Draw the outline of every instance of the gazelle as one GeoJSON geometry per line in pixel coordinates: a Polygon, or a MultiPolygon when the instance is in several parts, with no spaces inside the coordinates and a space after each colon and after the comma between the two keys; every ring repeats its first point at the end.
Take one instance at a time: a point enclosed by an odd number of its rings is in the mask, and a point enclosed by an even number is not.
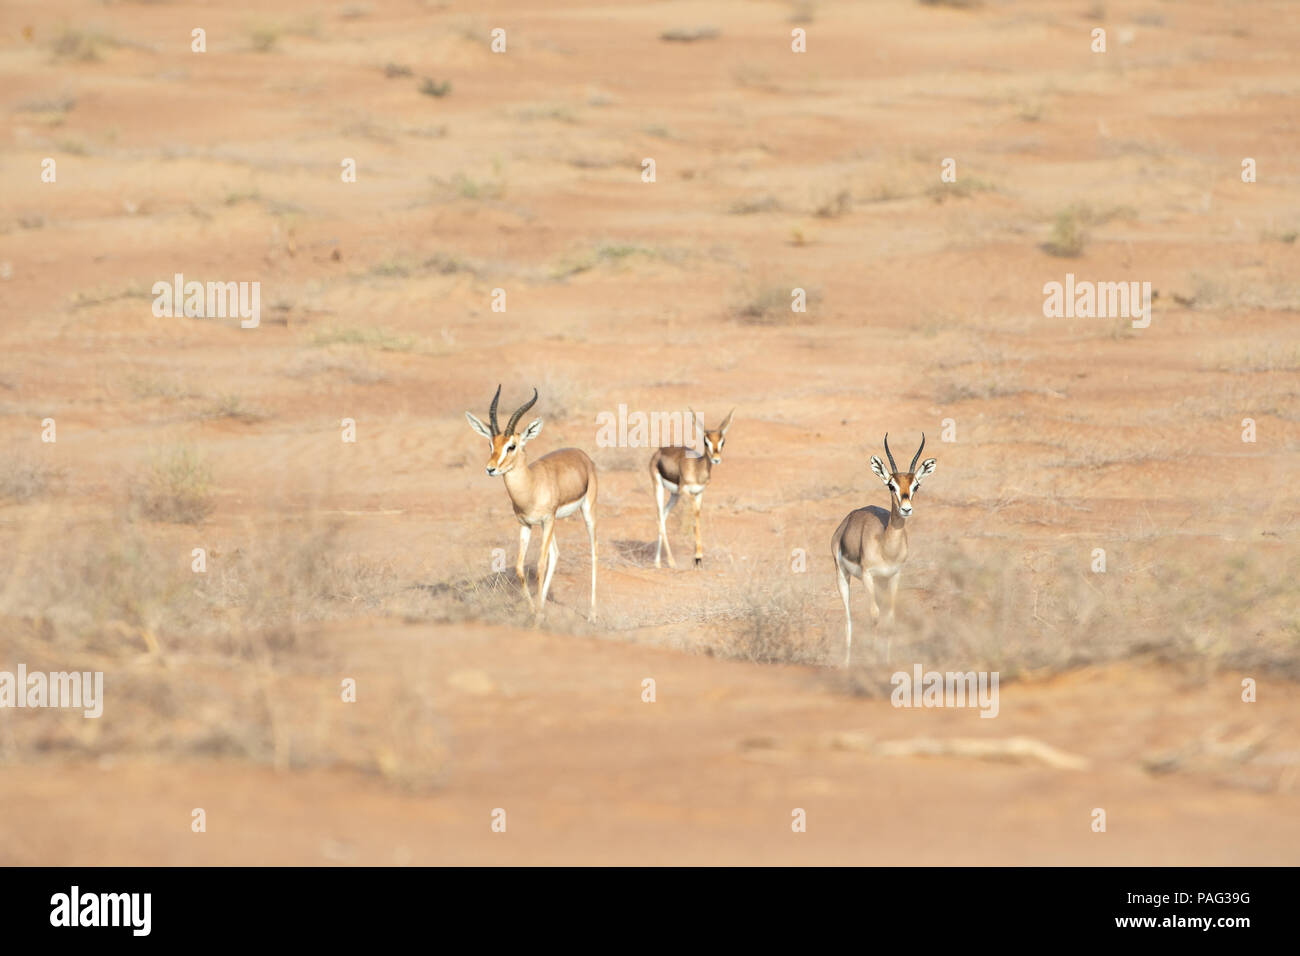
{"type": "Polygon", "coordinates": [[[875,577],[888,580],[890,604],[886,625],[893,626],[900,571],[909,554],[905,521],[913,512],[913,500],[923,480],[935,471],[936,459],[928,458],[917,469],[916,464],[924,448],[925,436],[907,472],[899,472],[890,451],[886,433],[884,445],[891,469],[887,472],[880,457],[873,455],[870,460],[871,470],[891,491],[891,511],[872,505],[850,512],[839,525],[832,539],[832,548],[840,592],[846,613],[845,650],[845,666],[849,664],[851,656],[852,628],[849,592],[851,575],[862,580],[870,600],[873,628],[879,625],[880,610],[876,600],[875,577]]]}
{"type": "MultiPolygon", "coordinates": [[[[686,447],[662,447],[656,450],[650,459],[650,471],[655,491],[658,516],[658,536],[656,546],[655,568],[661,568],[661,549],[666,550],[669,567],[676,567],[666,529],[666,519],[681,493],[691,494],[694,515],[695,557],[694,561],[696,568],[702,566],[703,554],[700,526],[700,517],[703,493],[710,479],[712,466],[721,463],[721,451],[734,414],[734,407],[716,430],[704,432],[705,455],[701,456],[686,447]],[[665,488],[670,494],[665,508],[665,488]]],[[[701,427],[698,414],[690,409],[692,434],[701,427]]]]}
{"type": "Polygon", "coordinates": [[[525,558],[533,528],[541,524],[542,538],[537,570],[538,601],[534,609],[537,621],[541,619],[559,551],[554,532],[555,521],[581,511],[590,539],[592,572],[589,620],[595,619],[597,562],[595,508],[597,496],[597,473],[591,458],[580,449],[566,448],[551,452],[531,464],[527,463],[523,447],[542,431],[543,419],[535,419],[519,434],[515,430],[520,419],[538,400],[537,389],[531,400],[516,410],[503,431],[497,425],[497,407],[501,389],[500,384],[489,409],[490,428],[468,411],[466,416],[472,428],[490,441],[490,456],[485,470],[489,476],[504,476],[505,486],[521,528],[516,572],[531,607],[533,601],[525,573],[525,558]]]}

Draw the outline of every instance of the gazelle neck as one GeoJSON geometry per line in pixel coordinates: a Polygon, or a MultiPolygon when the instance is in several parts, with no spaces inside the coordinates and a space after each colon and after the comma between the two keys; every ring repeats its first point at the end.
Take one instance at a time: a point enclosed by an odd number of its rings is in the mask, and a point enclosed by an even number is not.
{"type": "Polygon", "coordinates": [[[533,499],[533,478],[524,453],[521,448],[516,457],[516,464],[504,476],[504,481],[508,495],[515,504],[525,505],[533,499]]]}
{"type": "Polygon", "coordinates": [[[888,535],[899,535],[903,533],[905,529],[905,522],[906,518],[900,513],[897,499],[891,493],[891,513],[887,528],[888,535]]]}

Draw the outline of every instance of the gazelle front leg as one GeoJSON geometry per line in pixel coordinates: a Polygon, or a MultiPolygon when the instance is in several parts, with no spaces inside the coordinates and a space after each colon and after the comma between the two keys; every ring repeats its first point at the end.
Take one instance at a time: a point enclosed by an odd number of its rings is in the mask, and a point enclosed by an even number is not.
{"type": "Polygon", "coordinates": [[[836,567],[839,589],[842,599],[846,615],[845,638],[845,654],[844,663],[847,668],[851,659],[852,627],[850,601],[850,583],[849,578],[837,558],[836,567]]]}
{"type": "Polygon", "coordinates": [[[656,548],[655,568],[661,568],[661,549],[666,549],[668,561],[670,568],[675,568],[675,562],[673,558],[666,528],[666,518],[676,500],[676,494],[673,495],[665,509],[664,488],[661,480],[656,474],[656,499],[658,515],[658,536],[656,548]]]}
{"type": "Polygon", "coordinates": [[[558,545],[554,536],[555,519],[552,517],[543,523],[543,532],[541,549],[538,565],[538,585],[539,597],[536,609],[536,618],[540,621],[543,614],[551,580],[558,558],[558,545]]]}
{"type": "Polygon", "coordinates": [[[526,574],[525,565],[526,553],[529,545],[531,534],[531,528],[527,525],[521,525],[520,532],[520,544],[516,568],[516,572],[523,591],[528,601],[531,610],[533,606],[533,601],[526,574]]]}
{"type": "Polygon", "coordinates": [[[695,549],[695,558],[694,562],[696,567],[701,567],[703,558],[702,543],[700,528],[700,517],[702,505],[702,499],[703,491],[692,496],[694,523],[695,549]]]}
{"type": "Polygon", "coordinates": [[[864,566],[864,573],[861,578],[868,596],[873,629],[877,629],[879,625],[880,611],[876,598],[874,578],[864,566]]]}
{"type": "Polygon", "coordinates": [[[898,590],[900,581],[901,573],[896,573],[890,578],[889,585],[890,606],[886,620],[886,626],[891,629],[895,623],[895,612],[898,590]]]}
{"type": "Polygon", "coordinates": [[[897,572],[889,579],[890,606],[886,620],[886,640],[885,661],[889,661],[891,657],[893,630],[895,622],[895,612],[897,595],[901,574],[897,572]]]}

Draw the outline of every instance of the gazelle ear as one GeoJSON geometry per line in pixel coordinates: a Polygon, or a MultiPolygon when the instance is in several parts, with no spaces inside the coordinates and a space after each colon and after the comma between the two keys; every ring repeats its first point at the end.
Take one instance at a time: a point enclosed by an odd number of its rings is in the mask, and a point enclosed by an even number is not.
{"type": "Polygon", "coordinates": [[[541,418],[532,420],[520,436],[520,447],[526,444],[537,436],[541,432],[544,422],[541,418]]]}
{"type": "Polygon", "coordinates": [[[468,411],[465,414],[472,428],[483,437],[492,440],[493,436],[489,428],[480,420],[468,411]]]}
{"type": "Polygon", "coordinates": [[[913,482],[914,486],[922,479],[927,477],[935,471],[936,467],[936,459],[931,458],[925,460],[914,474],[913,482]]]}
{"type": "Polygon", "coordinates": [[[724,420],[719,427],[719,430],[724,438],[733,418],[735,409],[733,408],[726,418],[724,420]]]}
{"type": "Polygon", "coordinates": [[[871,471],[887,485],[890,483],[891,477],[882,460],[878,456],[872,455],[870,461],[871,471]]]}

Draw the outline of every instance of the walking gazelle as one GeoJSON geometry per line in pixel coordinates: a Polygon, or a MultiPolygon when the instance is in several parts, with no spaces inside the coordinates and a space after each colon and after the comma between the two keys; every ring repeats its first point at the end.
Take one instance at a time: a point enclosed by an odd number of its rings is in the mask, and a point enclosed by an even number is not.
{"type": "Polygon", "coordinates": [[[900,571],[908,556],[908,540],[904,520],[913,513],[913,499],[923,480],[935,471],[936,459],[928,458],[917,469],[916,464],[924,448],[925,436],[907,472],[899,472],[890,451],[886,433],[884,445],[891,469],[887,472],[880,457],[873,455],[870,460],[871,470],[891,491],[891,511],[872,505],[847,514],[831,539],[839,589],[846,613],[845,650],[845,666],[851,660],[852,628],[849,592],[850,575],[862,580],[870,600],[873,628],[878,625],[880,612],[875,593],[875,577],[888,580],[890,599],[886,626],[893,626],[900,571]]]}
{"type": "MultiPolygon", "coordinates": [[[[658,517],[658,536],[656,545],[655,568],[661,568],[661,549],[666,550],[669,566],[676,568],[666,530],[666,519],[682,492],[691,495],[694,515],[695,567],[702,567],[703,552],[700,528],[700,517],[703,493],[710,479],[712,466],[721,463],[721,451],[734,414],[734,407],[715,431],[704,431],[705,454],[701,456],[682,446],[662,447],[653,452],[649,467],[655,492],[658,517]],[[670,495],[665,507],[665,488],[670,495]]],[[[690,409],[692,435],[701,428],[698,414],[690,409]]]]}
{"type": "Polygon", "coordinates": [[[503,431],[497,425],[497,407],[501,389],[499,385],[489,410],[490,428],[468,411],[466,416],[472,428],[490,442],[490,455],[486,468],[488,476],[502,476],[516,516],[521,526],[516,572],[531,607],[533,601],[525,573],[525,558],[533,527],[542,525],[542,538],[537,570],[538,600],[534,608],[536,620],[540,621],[559,553],[554,531],[555,521],[581,511],[590,539],[592,572],[589,620],[595,619],[597,561],[595,508],[597,496],[597,473],[591,458],[580,449],[566,448],[551,452],[531,464],[527,463],[523,447],[542,431],[543,419],[535,419],[519,434],[514,430],[520,419],[538,400],[537,389],[531,400],[516,410],[503,431]]]}

